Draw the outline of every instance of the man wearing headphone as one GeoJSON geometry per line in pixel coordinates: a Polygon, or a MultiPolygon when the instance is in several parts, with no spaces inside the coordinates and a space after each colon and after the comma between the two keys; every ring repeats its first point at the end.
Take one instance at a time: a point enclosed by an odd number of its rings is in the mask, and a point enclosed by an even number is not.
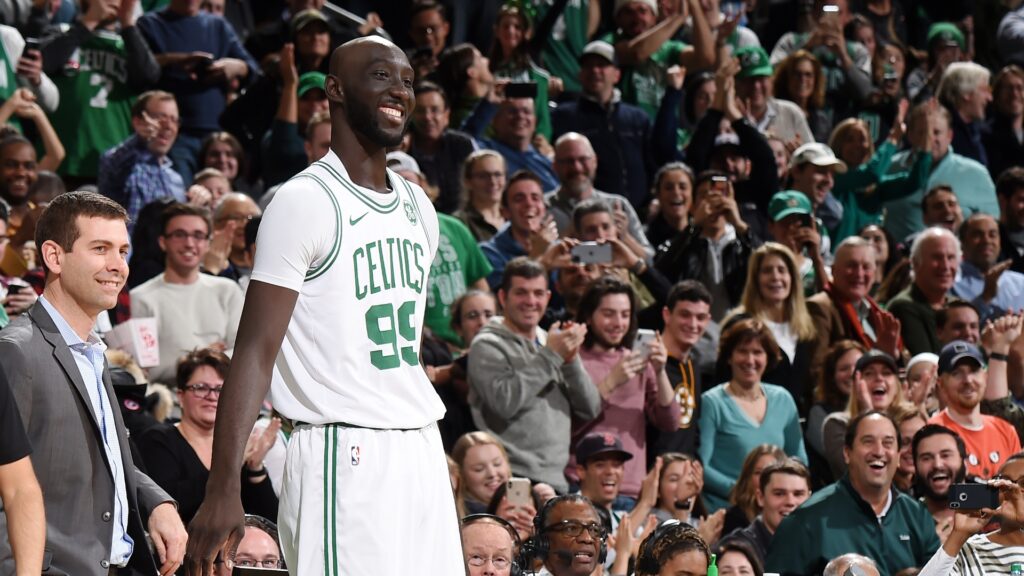
{"type": "Polygon", "coordinates": [[[543,562],[543,566],[537,574],[541,576],[588,576],[604,563],[607,553],[607,533],[593,504],[583,495],[571,494],[556,497],[548,501],[535,518],[535,535],[525,543],[523,556],[531,563],[536,559],[543,562]]]}
{"type": "Polygon", "coordinates": [[[490,514],[472,514],[463,518],[461,524],[461,534],[464,554],[469,570],[469,576],[521,576],[521,571],[516,560],[520,542],[517,531],[506,519],[490,514]]]}

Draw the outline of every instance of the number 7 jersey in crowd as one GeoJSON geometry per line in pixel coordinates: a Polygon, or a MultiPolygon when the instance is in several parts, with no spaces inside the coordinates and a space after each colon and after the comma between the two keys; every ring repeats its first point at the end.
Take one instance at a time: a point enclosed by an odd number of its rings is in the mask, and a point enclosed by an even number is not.
{"type": "Polygon", "coordinates": [[[418,361],[428,286],[428,275],[438,243],[438,224],[434,209],[424,191],[388,169],[387,176],[390,193],[383,194],[353,183],[337,155],[333,151],[281,186],[261,221],[252,279],[300,292],[276,362],[270,400],[278,411],[288,419],[313,424],[341,423],[376,429],[413,429],[432,424],[443,416],[444,408],[418,361]]]}

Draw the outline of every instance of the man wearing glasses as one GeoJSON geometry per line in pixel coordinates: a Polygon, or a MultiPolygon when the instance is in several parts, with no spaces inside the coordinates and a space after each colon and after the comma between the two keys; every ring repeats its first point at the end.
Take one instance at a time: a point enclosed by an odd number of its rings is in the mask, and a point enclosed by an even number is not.
{"type": "Polygon", "coordinates": [[[466,562],[469,569],[469,576],[511,576],[513,564],[516,560],[518,537],[513,526],[502,518],[486,514],[475,514],[463,518],[461,531],[462,543],[466,562]]]}
{"type": "Polygon", "coordinates": [[[543,561],[543,568],[538,572],[538,576],[590,576],[604,561],[607,533],[592,503],[584,496],[574,494],[557,497],[548,502],[537,517],[536,523],[539,529],[529,545],[534,557],[543,561]]]}
{"type": "Polygon", "coordinates": [[[210,248],[210,215],[206,209],[185,204],[175,203],[168,206],[162,216],[162,234],[157,241],[165,254],[165,272],[130,291],[132,318],[156,317],[161,364],[150,369],[150,378],[155,381],[170,382],[174,381],[176,361],[185,353],[196,348],[213,347],[223,350],[232,348],[244,300],[241,288],[233,281],[200,273],[200,264],[210,248]]]}
{"type": "Polygon", "coordinates": [[[233,561],[221,559],[217,561],[217,576],[231,576],[233,567],[272,569],[282,569],[286,567],[280,551],[277,525],[259,515],[246,514],[245,519],[245,532],[236,550],[233,561]]]}

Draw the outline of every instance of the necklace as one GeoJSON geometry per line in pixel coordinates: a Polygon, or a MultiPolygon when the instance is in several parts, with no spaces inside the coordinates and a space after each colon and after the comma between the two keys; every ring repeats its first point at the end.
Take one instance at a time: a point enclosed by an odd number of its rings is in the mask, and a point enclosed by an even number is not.
{"type": "Polygon", "coordinates": [[[729,382],[726,386],[727,392],[735,398],[746,401],[756,401],[762,398],[764,395],[763,391],[759,385],[752,393],[753,394],[747,395],[739,394],[734,387],[732,382],[729,382]]]}

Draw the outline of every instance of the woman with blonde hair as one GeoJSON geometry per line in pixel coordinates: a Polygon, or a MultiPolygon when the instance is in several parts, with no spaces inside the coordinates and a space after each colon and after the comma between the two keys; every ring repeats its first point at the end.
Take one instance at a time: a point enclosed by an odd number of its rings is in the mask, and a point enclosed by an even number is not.
{"type": "Polygon", "coordinates": [[[479,243],[488,240],[507,222],[501,210],[502,195],[506,185],[506,163],[503,157],[495,150],[483,149],[472,152],[465,160],[462,167],[462,186],[463,192],[460,208],[453,215],[465,224],[479,243]]]}
{"type": "Polygon", "coordinates": [[[829,139],[829,145],[839,159],[846,163],[848,170],[844,173],[835,175],[835,181],[832,193],[844,207],[842,218],[833,237],[840,238],[857,235],[862,228],[871,224],[881,225],[883,203],[901,197],[926,186],[930,173],[932,162],[929,137],[921,132],[921,123],[915,123],[915,132],[909,138],[915,152],[913,164],[906,169],[889,174],[892,160],[901,145],[905,130],[904,121],[909,104],[905,100],[900,102],[893,125],[886,139],[876,151],[868,123],[859,118],[847,118],[836,126],[829,139]]]}
{"type": "MultiPolygon", "coordinates": [[[[739,305],[722,322],[723,331],[740,319],[751,318],[761,321],[769,328],[778,347],[778,363],[764,373],[763,381],[782,386],[793,396],[801,415],[805,416],[810,405],[810,385],[811,363],[819,345],[814,324],[807,310],[795,257],[790,249],[779,243],[767,242],[752,253],[748,267],[746,283],[739,305]]],[[[719,382],[732,378],[727,359],[719,357],[717,372],[719,382]]]]}
{"type": "Polygon", "coordinates": [[[460,469],[460,485],[459,490],[465,502],[465,508],[468,513],[485,513],[494,492],[511,477],[511,473],[508,455],[502,443],[494,436],[484,431],[474,431],[462,435],[455,443],[451,451],[451,456],[460,469]]]}

